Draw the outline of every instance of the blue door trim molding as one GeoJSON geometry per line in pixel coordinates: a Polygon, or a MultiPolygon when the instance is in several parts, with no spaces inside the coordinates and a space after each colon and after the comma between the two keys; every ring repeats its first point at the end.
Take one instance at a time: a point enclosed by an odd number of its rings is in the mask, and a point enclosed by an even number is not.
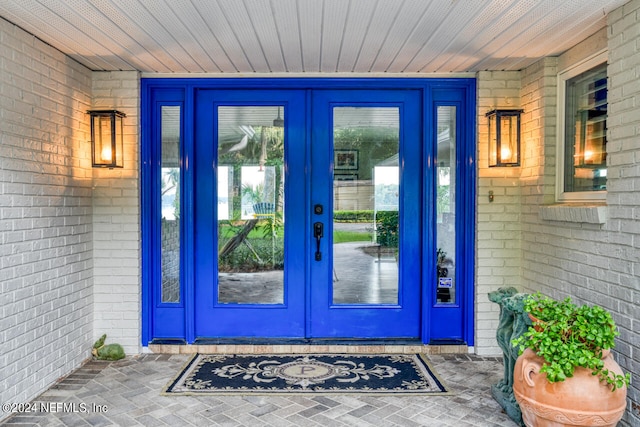
{"type": "MultiPolygon", "coordinates": [[[[142,294],[142,332],[143,342],[147,342],[154,338],[184,338],[186,317],[185,312],[185,290],[189,287],[188,266],[181,264],[180,299],[178,303],[162,303],[161,298],[161,282],[160,245],[161,233],[160,222],[153,220],[161,210],[160,198],[155,197],[160,191],[161,155],[161,107],[166,106],[177,106],[181,108],[181,118],[180,133],[185,141],[185,91],[182,87],[143,93],[142,100],[149,107],[141,119],[141,136],[143,142],[141,148],[141,172],[142,260],[143,283],[142,294]],[[161,330],[157,329],[159,320],[163,323],[161,330]]],[[[182,194],[190,194],[190,185],[185,177],[187,169],[184,164],[188,156],[185,143],[180,145],[181,178],[180,183],[182,194]]],[[[188,248],[187,240],[187,218],[190,208],[186,205],[180,226],[186,233],[181,233],[180,247],[188,248]]]]}
{"type": "MultiPolygon", "coordinates": [[[[472,78],[291,78],[143,78],[141,84],[141,192],[142,280],[142,345],[146,346],[155,338],[175,338],[191,343],[195,341],[194,310],[194,270],[185,259],[193,259],[194,243],[193,213],[185,210],[181,215],[181,226],[184,231],[181,241],[184,251],[181,268],[182,284],[180,304],[157,304],[159,287],[154,287],[159,271],[158,255],[159,249],[157,217],[159,207],[156,199],[159,183],[160,158],[153,144],[157,142],[159,128],[158,111],[160,105],[181,105],[183,112],[183,140],[181,163],[184,209],[193,209],[193,166],[195,101],[195,92],[200,89],[295,89],[302,90],[325,89],[419,89],[423,91],[424,133],[424,145],[434,143],[433,123],[436,105],[444,105],[448,102],[459,103],[462,114],[458,128],[461,152],[458,159],[462,175],[460,181],[465,181],[457,191],[460,203],[457,246],[459,259],[464,260],[464,267],[459,277],[464,280],[460,309],[461,334],[460,339],[469,345],[474,345],[475,269],[476,165],[476,81],[472,78]],[[168,311],[160,317],[172,323],[172,329],[160,337],[157,332],[154,317],[160,311],[168,311]]],[[[435,277],[435,208],[425,207],[423,219],[423,284],[426,276],[435,277]]],[[[425,344],[438,337],[438,322],[432,317],[437,314],[428,285],[423,288],[421,339],[425,344]]],[[[436,169],[428,150],[424,150],[423,164],[425,188],[434,189],[436,169]]]]}
{"type": "MultiPolygon", "coordinates": [[[[453,106],[462,114],[456,125],[457,142],[456,147],[456,220],[456,266],[457,288],[460,295],[453,304],[438,304],[435,300],[435,291],[431,279],[437,277],[436,266],[436,207],[432,204],[426,207],[424,245],[426,249],[423,255],[423,302],[423,330],[426,334],[422,336],[423,343],[438,342],[463,342],[470,346],[474,346],[475,266],[476,171],[477,144],[475,139],[476,129],[475,81],[471,81],[468,86],[455,88],[434,88],[425,99],[425,115],[432,117],[432,123],[436,120],[437,108],[441,106],[453,106]]],[[[435,199],[437,167],[437,159],[433,156],[437,151],[437,129],[426,129],[431,150],[425,150],[424,170],[425,174],[425,191],[431,193],[429,197],[435,199]]],[[[425,127],[429,127],[429,120],[425,120],[425,127]]]]}

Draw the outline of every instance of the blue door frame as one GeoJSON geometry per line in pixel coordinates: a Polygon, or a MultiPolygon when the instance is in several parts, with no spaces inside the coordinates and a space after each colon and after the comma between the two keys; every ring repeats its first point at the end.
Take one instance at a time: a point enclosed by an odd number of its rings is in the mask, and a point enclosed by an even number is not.
{"type": "Polygon", "coordinates": [[[416,255],[421,262],[415,274],[421,279],[419,337],[423,343],[450,341],[473,345],[474,279],[476,151],[475,131],[476,127],[475,79],[456,78],[446,79],[379,79],[343,78],[339,79],[267,78],[233,79],[222,78],[208,79],[182,79],[148,78],[142,80],[141,152],[142,186],[141,195],[143,267],[142,296],[142,344],[146,346],[154,340],[174,340],[178,342],[194,343],[198,337],[195,322],[196,300],[194,263],[196,246],[195,242],[194,207],[195,122],[197,93],[202,90],[264,90],[312,90],[319,89],[342,90],[364,89],[377,90],[416,90],[421,93],[422,113],[422,143],[420,161],[423,178],[420,193],[415,196],[421,207],[420,253],[416,255]],[[158,199],[160,170],[159,151],[159,109],[165,105],[182,107],[180,162],[181,174],[181,240],[180,301],[173,303],[162,303],[159,298],[160,204],[158,199]],[[425,202],[435,199],[437,161],[436,110],[439,105],[455,105],[461,113],[457,123],[458,143],[456,163],[458,174],[456,194],[456,256],[457,297],[453,304],[437,304],[433,277],[436,277],[435,204],[425,202]]]}

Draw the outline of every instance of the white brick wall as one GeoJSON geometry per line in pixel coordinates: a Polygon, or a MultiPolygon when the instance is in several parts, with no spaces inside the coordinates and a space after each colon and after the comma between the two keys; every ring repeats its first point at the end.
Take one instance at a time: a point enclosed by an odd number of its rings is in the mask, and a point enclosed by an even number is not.
{"type": "Polygon", "coordinates": [[[608,216],[606,225],[595,241],[601,243],[591,248],[589,256],[598,258],[598,265],[602,265],[603,269],[594,273],[594,277],[587,277],[586,286],[580,290],[580,296],[592,302],[600,301],[614,312],[614,317],[621,331],[617,347],[617,359],[624,369],[633,372],[634,382],[629,391],[631,406],[624,419],[631,425],[640,425],[640,332],[640,190],[640,99],[640,0],[633,0],[609,15],[609,86],[608,99],[609,105],[607,157],[608,166],[607,194],[608,216]],[[607,298],[601,298],[600,291],[607,293],[607,298]]]}
{"type": "MultiPolygon", "coordinates": [[[[90,104],[91,78],[90,71],[34,37],[0,18],[0,402],[27,402],[88,358],[92,343],[92,217],[90,151],[88,144],[89,123],[86,112],[90,104]]],[[[0,420],[10,414],[0,413],[0,420]]]]}
{"type": "Polygon", "coordinates": [[[557,102],[557,68],[558,58],[545,58],[523,71],[523,88],[522,92],[523,106],[526,112],[523,118],[523,139],[527,147],[528,164],[523,173],[521,184],[523,192],[522,208],[522,219],[523,277],[519,290],[526,292],[541,290],[549,295],[554,293],[544,286],[556,280],[555,276],[548,277],[542,260],[552,254],[546,246],[555,236],[547,234],[547,229],[540,222],[540,206],[549,205],[555,202],[557,102]]]}
{"type": "Polygon", "coordinates": [[[93,180],[94,298],[94,339],[106,332],[109,342],[119,342],[128,354],[140,353],[141,331],[140,213],[139,178],[139,74],[135,72],[93,72],[92,77],[92,107],[98,109],[116,109],[127,114],[125,121],[124,169],[94,169],[93,180]]]}
{"type": "Polygon", "coordinates": [[[503,354],[495,339],[499,310],[499,306],[489,301],[487,294],[501,287],[520,286],[520,216],[521,190],[519,182],[520,168],[488,168],[488,123],[485,113],[494,109],[513,109],[520,108],[521,72],[479,72],[477,76],[478,134],[478,182],[476,276],[476,328],[475,351],[479,354],[503,354]],[[493,191],[494,201],[489,203],[489,191],[493,191]]]}

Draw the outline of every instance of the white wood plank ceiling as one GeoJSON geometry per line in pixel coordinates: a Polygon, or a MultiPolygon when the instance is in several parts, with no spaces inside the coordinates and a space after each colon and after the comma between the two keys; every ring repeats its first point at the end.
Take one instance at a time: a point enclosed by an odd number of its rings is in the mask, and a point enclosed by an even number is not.
{"type": "Polygon", "coordinates": [[[135,70],[150,73],[446,73],[523,69],[543,56],[557,55],[604,27],[609,12],[624,4],[628,0],[0,0],[0,16],[48,43],[93,70],[135,70]]]}

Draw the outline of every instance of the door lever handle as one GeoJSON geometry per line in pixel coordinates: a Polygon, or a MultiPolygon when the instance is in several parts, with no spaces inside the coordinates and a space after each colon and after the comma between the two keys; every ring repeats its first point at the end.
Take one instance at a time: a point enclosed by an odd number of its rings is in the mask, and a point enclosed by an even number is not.
{"type": "Polygon", "coordinates": [[[322,259],[322,254],[320,250],[321,239],[323,236],[323,223],[319,222],[315,222],[313,226],[313,231],[314,237],[316,240],[316,245],[315,260],[317,261],[321,261],[322,259]]]}

